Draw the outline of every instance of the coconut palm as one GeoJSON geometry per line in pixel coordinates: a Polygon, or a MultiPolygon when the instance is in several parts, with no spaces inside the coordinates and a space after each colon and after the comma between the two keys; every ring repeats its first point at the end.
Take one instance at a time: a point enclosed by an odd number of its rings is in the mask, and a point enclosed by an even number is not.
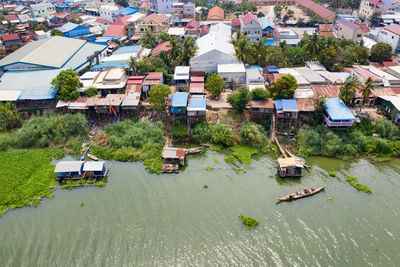
{"type": "Polygon", "coordinates": [[[255,55],[257,55],[255,64],[262,66],[266,66],[267,62],[267,46],[264,39],[262,39],[258,42],[254,44],[255,53],[256,51],[255,55]]]}
{"type": "Polygon", "coordinates": [[[16,29],[16,24],[10,22],[12,21],[8,20],[7,19],[7,24],[5,25],[6,31],[7,33],[11,34],[15,33],[16,29]]]}
{"type": "Polygon", "coordinates": [[[341,99],[347,104],[349,104],[354,98],[356,91],[356,89],[359,85],[359,81],[357,77],[353,76],[354,77],[348,77],[340,88],[339,97],[341,99]]]}
{"type": "Polygon", "coordinates": [[[151,31],[147,30],[145,34],[141,40],[141,44],[147,48],[153,49],[156,45],[156,41],[157,41],[155,36],[153,35],[151,31]]]}
{"type": "Polygon", "coordinates": [[[198,48],[196,44],[196,42],[194,38],[190,36],[189,36],[187,37],[186,37],[182,45],[182,47],[180,51],[179,52],[178,60],[186,66],[190,65],[189,64],[190,59],[195,55],[198,48]]]}
{"type": "Polygon", "coordinates": [[[305,37],[303,39],[303,46],[306,52],[307,51],[311,55],[312,59],[317,59],[319,53],[323,48],[323,37],[318,34],[314,32],[312,35],[305,35],[305,37]]]}
{"type": "Polygon", "coordinates": [[[363,97],[364,101],[364,103],[369,101],[369,96],[371,95],[373,88],[374,90],[373,79],[370,77],[368,77],[364,84],[359,88],[359,90],[363,97]]]}
{"type": "Polygon", "coordinates": [[[136,74],[138,70],[139,65],[137,61],[136,57],[132,57],[131,55],[129,62],[128,63],[130,69],[132,73],[132,75],[136,75],[136,74]]]}
{"type": "Polygon", "coordinates": [[[173,63],[175,63],[178,59],[179,53],[182,47],[180,42],[176,36],[171,36],[169,41],[169,45],[167,46],[171,49],[168,51],[168,55],[173,63]]]}

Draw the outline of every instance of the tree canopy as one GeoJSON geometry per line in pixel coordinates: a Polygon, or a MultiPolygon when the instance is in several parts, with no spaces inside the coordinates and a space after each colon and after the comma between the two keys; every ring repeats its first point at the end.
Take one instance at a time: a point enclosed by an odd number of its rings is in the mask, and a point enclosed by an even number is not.
{"type": "Polygon", "coordinates": [[[51,32],[51,36],[64,36],[64,35],[60,30],[56,29],[52,29],[51,32]]]}
{"type": "Polygon", "coordinates": [[[273,99],[282,99],[293,98],[294,96],[295,90],[297,89],[298,85],[296,80],[295,77],[290,74],[286,74],[280,78],[270,86],[270,93],[273,99]]]}
{"type": "Polygon", "coordinates": [[[218,96],[222,93],[225,83],[223,79],[216,73],[212,73],[208,78],[206,82],[206,89],[213,97],[217,97],[218,96]]]}
{"type": "Polygon", "coordinates": [[[241,87],[239,87],[238,91],[229,95],[228,97],[228,101],[231,106],[239,112],[243,112],[247,107],[249,103],[250,99],[249,96],[249,92],[247,88],[248,87],[243,86],[241,87]]]}
{"type": "Polygon", "coordinates": [[[80,82],[78,75],[79,74],[71,69],[66,69],[68,70],[63,70],[53,79],[51,83],[54,87],[54,91],[57,92],[57,99],[62,100],[69,101],[73,99],[75,99],[79,97],[79,92],[76,90],[84,85],[80,82]]]}
{"type": "Polygon", "coordinates": [[[376,44],[371,48],[371,55],[370,57],[371,61],[382,62],[383,60],[390,59],[392,55],[392,47],[388,44],[382,43],[384,42],[380,42],[376,44]]]}
{"type": "Polygon", "coordinates": [[[98,93],[98,89],[96,87],[92,86],[88,88],[84,91],[84,94],[89,97],[96,96],[98,93]]]}
{"type": "Polygon", "coordinates": [[[161,85],[156,85],[152,87],[149,93],[148,99],[150,104],[151,109],[161,111],[165,110],[165,99],[170,93],[171,95],[171,91],[169,86],[164,84],[159,84],[161,85]]]}

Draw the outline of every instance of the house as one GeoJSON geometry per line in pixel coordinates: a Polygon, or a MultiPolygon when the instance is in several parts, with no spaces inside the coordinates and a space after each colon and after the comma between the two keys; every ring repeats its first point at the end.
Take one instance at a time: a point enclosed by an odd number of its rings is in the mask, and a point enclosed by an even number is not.
{"type": "Polygon", "coordinates": [[[170,100],[170,105],[169,112],[172,114],[186,114],[187,105],[188,101],[189,93],[187,92],[178,92],[176,93],[171,95],[170,100]]]}
{"type": "Polygon", "coordinates": [[[83,171],[83,167],[84,161],[61,161],[56,164],[56,166],[54,172],[56,173],[57,177],[57,179],[65,180],[74,179],[80,179],[82,175],[83,171]]]}
{"type": "Polygon", "coordinates": [[[310,83],[308,84],[327,84],[328,82],[325,78],[318,74],[318,72],[306,67],[303,67],[299,68],[294,69],[310,83]]]}
{"type": "Polygon", "coordinates": [[[295,0],[249,0],[250,3],[254,3],[257,6],[263,6],[268,5],[266,6],[275,5],[285,5],[290,6],[288,5],[293,5],[295,4],[295,0]]]}
{"type": "Polygon", "coordinates": [[[390,119],[395,123],[398,124],[400,123],[400,96],[396,95],[397,96],[382,96],[378,97],[383,100],[381,108],[382,112],[390,119]]]}
{"type": "Polygon", "coordinates": [[[231,20],[232,34],[237,32],[237,30],[240,30],[241,22],[241,20],[240,19],[235,17],[236,18],[234,18],[231,20]]]}
{"type": "Polygon", "coordinates": [[[19,47],[22,41],[19,35],[20,34],[15,33],[13,34],[5,34],[1,36],[2,42],[6,50],[12,50],[14,46],[15,47],[19,47]]]}
{"type": "Polygon", "coordinates": [[[304,167],[304,162],[300,158],[294,157],[290,157],[288,158],[278,158],[276,162],[277,162],[277,167],[280,177],[300,177],[302,174],[302,170],[304,167]]]}
{"type": "Polygon", "coordinates": [[[48,16],[49,22],[54,25],[62,25],[68,22],[67,15],[68,17],[68,13],[66,12],[62,12],[58,13],[52,14],[48,16]]]}
{"type": "Polygon", "coordinates": [[[186,35],[191,36],[196,38],[198,35],[199,34],[199,30],[200,22],[194,19],[193,19],[189,21],[185,27],[186,35]]]}
{"type": "Polygon", "coordinates": [[[274,110],[274,102],[272,98],[268,98],[264,100],[252,100],[250,103],[250,113],[252,117],[263,118],[264,118],[273,114],[274,110]]]}
{"type": "Polygon", "coordinates": [[[128,38],[130,39],[134,36],[136,32],[137,26],[140,20],[142,20],[146,15],[143,13],[141,13],[137,12],[129,17],[126,22],[127,22],[127,26],[128,38]]]}
{"type": "Polygon", "coordinates": [[[285,128],[289,127],[289,131],[293,131],[297,121],[299,111],[298,108],[296,99],[276,99],[274,101],[277,118],[276,124],[278,131],[285,131],[285,128]]]}
{"type": "Polygon", "coordinates": [[[132,15],[138,12],[140,10],[137,8],[133,8],[135,7],[127,6],[129,7],[125,7],[121,9],[120,8],[120,13],[122,16],[131,15],[132,15]]]}
{"type": "Polygon", "coordinates": [[[324,120],[328,127],[351,127],[353,124],[355,120],[354,116],[345,104],[339,100],[340,99],[336,97],[334,98],[327,98],[326,101],[325,106],[326,104],[326,109],[324,113],[324,120]]]}
{"type": "Polygon", "coordinates": [[[183,16],[184,4],[185,3],[175,2],[172,7],[172,16],[176,19],[180,21],[181,19],[182,21],[184,14],[183,16]]]}
{"type": "Polygon", "coordinates": [[[120,113],[120,108],[121,104],[125,97],[125,94],[113,94],[109,93],[106,97],[102,98],[97,97],[93,98],[87,98],[87,105],[90,110],[94,110],[95,111],[97,116],[102,117],[108,118],[111,117],[118,118],[118,117],[120,113]]]}
{"type": "Polygon", "coordinates": [[[395,52],[396,52],[400,51],[400,25],[394,23],[380,30],[377,37],[378,42],[382,42],[391,45],[393,54],[395,52]]]}
{"type": "Polygon", "coordinates": [[[384,85],[383,84],[383,79],[380,77],[372,73],[366,69],[358,67],[355,67],[351,69],[351,74],[359,79],[360,82],[365,83],[365,81],[369,78],[371,78],[373,81],[373,85],[378,86],[384,85]]]}
{"type": "Polygon", "coordinates": [[[235,64],[218,64],[217,68],[217,72],[220,77],[224,80],[225,84],[229,86],[229,84],[235,84],[235,87],[238,86],[244,85],[246,82],[246,72],[245,67],[243,63],[237,63],[235,64]]]}
{"type": "Polygon", "coordinates": [[[58,28],[57,29],[61,31],[64,35],[66,37],[74,38],[75,37],[86,35],[90,34],[90,29],[87,27],[77,24],[70,22],[69,22],[58,28]]]}
{"type": "Polygon", "coordinates": [[[114,39],[120,39],[124,37],[127,37],[127,28],[125,25],[121,25],[111,24],[107,29],[103,35],[103,37],[106,37],[114,39]]]}
{"type": "Polygon", "coordinates": [[[299,35],[294,31],[292,29],[286,28],[279,28],[281,29],[277,29],[277,32],[275,38],[276,38],[278,43],[281,42],[286,42],[287,45],[292,46],[296,46],[300,41],[299,35]]]}
{"type": "Polygon", "coordinates": [[[55,6],[50,3],[46,3],[42,2],[43,3],[34,4],[30,5],[32,16],[36,18],[40,17],[45,18],[46,18],[51,14],[52,14],[56,13],[56,9],[55,6]]]}
{"type": "Polygon", "coordinates": [[[120,10],[116,5],[110,5],[106,4],[108,5],[101,5],[99,8],[100,18],[108,21],[113,22],[118,19],[121,15],[120,10]]]}
{"type": "Polygon", "coordinates": [[[10,23],[15,24],[21,23],[20,22],[19,18],[15,15],[4,15],[3,20],[4,18],[3,23],[4,25],[4,21],[5,22],[9,23],[7,22],[10,21],[10,23]]]}
{"type": "Polygon", "coordinates": [[[164,14],[156,14],[154,13],[142,19],[138,24],[136,33],[140,35],[145,35],[146,31],[150,31],[151,33],[156,35],[163,31],[167,30],[169,26],[169,17],[164,14]]]}
{"type": "Polygon", "coordinates": [[[270,38],[274,38],[275,28],[269,20],[265,17],[262,17],[258,19],[260,21],[262,30],[262,37],[270,38]]]}
{"type": "Polygon", "coordinates": [[[101,177],[105,177],[107,174],[108,169],[105,168],[105,162],[103,161],[88,161],[84,163],[83,170],[83,174],[85,178],[93,177],[94,178],[101,177]]]}
{"type": "Polygon", "coordinates": [[[258,19],[255,15],[249,12],[242,18],[241,19],[241,32],[246,34],[246,38],[249,40],[253,42],[257,42],[262,39],[262,33],[263,31],[261,22],[258,19]]]}
{"type": "Polygon", "coordinates": [[[225,19],[224,14],[224,10],[218,6],[215,6],[208,10],[207,22],[208,21],[223,21],[225,19]]]}
{"type": "Polygon", "coordinates": [[[342,39],[350,40],[358,43],[362,40],[364,36],[364,32],[362,28],[358,25],[348,20],[342,18],[336,21],[334,29],[334,33],[337,38],[342,39]]]}
{"type": "Polygon", "coordinates": [[[173,36],[177,36],[175,37],[182,38],[185,34],[185,29],[181,27],[170,27],[168,30],[168,35],[173,36]]]}
{"type": "Polygon", "coordinates": [[[199,37],[203,37],[204,36],[210,32],[210,27],[205,25],[200,27],[199,37]]]}
{"type": "Polygon", "coordinates": [[[172,14],[173,4],[180,1],[177,0],[165,0],[161,1],[157,0],[150,0],[150,10],[159,14],[172,14]]]}
{"type": "Polygon", "coordinates": [[[183,17],[186,19],[194,19],[195,17],[195,4],[189,1],[190,2],[185,3],[183,7],[183,17]]]}
{"type": "MultiPolygon", "coordinates": [[[[178,164],[183,166],[184,165],[185,157],[185,150],[184,148],[180,148],[164,147],[162,154],[162,158],[166,160],[166,163],[168,163],[172,165],[177,165],[174,169],[173,171],[168,171],[170,172],[177,171],[178,167],[178,164]]],[[[163,172],[164,170],[164,165],[166,165],[165,163],[163,166],[163,172]]]]}
{"type": "Polygon", "coordinates": [[[190,69],[190,67],[188,66],[176,66],[175,69],[174,78],[174,82],[177,89],[188,89],[189,85],[190,69]]]}
{"type": "Polygon", "coordinates": [[[165,41],[167,42],[164,42],[158,45],[151,51],[150,56],[152,56],[160,54],[162,52],[168,52],[172,47],[170,45],[169,41],[165,41]]]}
{"type": "Polygon", "coordinates": [[[265,83],[263,74],[261,69],[257,67],[250,67],[246,69],[246,86],[250,91],[256,88],[261,88],[265,89],[265,83]]]}
{"type": "Polygon", "coordinates": [[[383,85],[386,86],[400,86],[400,80],[399,78],[392,75],[387,72],[383,71],[383,70],[372,65],[368,65],[370,66],[359,66],[362,68],[367,70],[373,74],[383,79],[383,85]]]}
{"type": "Polygon", "coordinates": [[[145,78],[143,82],[142,88],[143,92],[147,94],[147,92],[149,92],[154,85],[164,84],[163,83],[164,81],[162,72],[150,72],[145,78]]]}
{"type": "Polygon", "coordinates": [[[125,95],[126,95],[124,99],[121,104],[121,109],[123,110],[124,114],[131,113],[138,110],[140,100],[142,91],[142,85],[144,78],[144,76],[130,76],[128,78],[125,95]]]}
{"type": "Polygon", "coordinates": [[[310,0],[296,0],[296,4],[303,8],[308,9],[325,20],[331,22],[335,19],[335,13],[324,7],[310,0]]]}
{"type": "Polygon", "coordinates": [[[121,92],[124,87],[126,86],[127,80],[127,76],[125,70],[121,68],[112,68],[108,70],[100,72],[99,74],[94,81],[92,86],[96,87],[101,93],[101,94],[105,96],[108,94],[117,93],[117,92],[121,92]]]}
{"type": "Polygon", "coordinates": [[[189,91],[191,95],[199,95],[197,94],[203,95],[205,94],[204,77],[202,76],[191,76],[190,81],[190,86],[189,91]]]}
{"type": "Polygon", "coordinates": [[[206,119],[206,111],[207,113],[206,104],[206,96],[204,95],[193,95],[189,97],[187,108],[188,124],[197,123],[206,119]]]}
{"type": "Polygon", "coordinates": [[[385,13],[388,8],[388,5],[384,1],[380,0],[361,0],[359,7],[358,17],[365,17],[363,18],[368,19],[375,13],[379,15],[383,15],[381,14],[385,13]]]}
{"type": "Polygon", "coordinates": [[[334,33],[333,32],[333,24],[319,24],[318,27],[318,33],[326,37],[335,37],[334,33]]]}
{"type": "Polygon", "coordinates": [[[239,63],[235,55],[235,51],[233,46],[230,42],[231,38],[231,26],[219,23],[215,25],[212,25],[209,33],[200,38],[196,40],[196,42],[198,49],[195,56],[191,58],[190,63],[191,71],[208,72],[217,72],[217,68],[218,64],[232,64],[239,63]]]}

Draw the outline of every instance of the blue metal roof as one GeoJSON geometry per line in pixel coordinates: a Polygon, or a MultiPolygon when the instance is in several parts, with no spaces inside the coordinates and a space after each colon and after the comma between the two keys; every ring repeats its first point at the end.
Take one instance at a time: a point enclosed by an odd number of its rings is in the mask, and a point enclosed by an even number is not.
{"type": "Polygon", "coordinates": [[[259,21],[260,21],[262,25],[262,29],[265,30],[273,30],[275,29],[271,22],[265,17],[261,17],[260,19],[259,17],[259,21]]]}
{"type": "Polygon", "coordinates": [[[65,24],[60,27],[56,28],[57,29],[64,33],[64,32],[68,32],[80,26],[79,24],[71,23],[73,22],[69,22],[65,24]]]}
{"type": "Polygon", "coordinates": [[[103,63],[105,64],[101,64],[93,66],[90,70],[95,70],[111,68],[129,68],[129,65],[117,63],[103,63]]]}
{"type": "Polygon", "coordinates": [[[326,110],[328,114],[333,121],[346,120],[355,120],[354,116],[345,104],[339,100],[339,98],[335,97],[337,98],[327,98],[326,103],[326,110]]]}
{"type": "Polygon", "coordinates": [[[126,7],[124,8],[123,8],[119,10],[122,15],[131,15],[136,13],[140,10],[137,8],[130,7],[126,7]]]}
{"type": "Polygon", "coordinates": [[[206,98],[204,97],[192,97],[190,101],[190,107],[196,109],[206,109],[206,98]]]}
{"type": "Polygon", "coordinates": [[[171,97],[172,103],[172,107],[185,107],[187,106],[188,96],[189,94],[186,92],[180,92],[173,94],[171,97]]]}
{"type": "Polygon", "coordinates": [[[278,100],[274,100],[276,110],[286,112],[298,112],[298,108],[296,99],[276,99],[278,100]]]}
{"type": "Polygon", "coordinates": [[[356,17],[352,15],[348,14],[337,14],[336,17],[342,18],[347,20],[351,19],[356,20],[356,17]]]}
{"type": "Polygon", "coordinates": [[[141,45],[135,45],[131,46],[121,47],[112,54],[116,55],[120,54],[133,53],[138,52],[138,51],[141,47],[141,45]]]}
{"type": "Polygon", "coordinates": [[[95,42],[98,43],[105,43],[114,39],[118,40],[122,37],[111,37],[103,36],[98,38],[97,38],[95,42]]]}

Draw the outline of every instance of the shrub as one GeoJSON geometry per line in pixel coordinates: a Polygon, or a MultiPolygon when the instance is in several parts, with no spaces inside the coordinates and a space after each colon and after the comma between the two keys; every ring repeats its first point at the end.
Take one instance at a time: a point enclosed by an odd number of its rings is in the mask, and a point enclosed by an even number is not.
{"type": "Polygon", "coordinates": [[[174,121],[172,129],[172,134],[173,138],[182,138],[186,137],[187,133],[187,129],[186,124],[183,123],[179,120],[175,120],[177,121],[174,121]]]}
{"type": "Polygon", "coordinates": [[[211,126],[211,138],[212,142],[216,143],[220,143],[227,146],[232,146],[234,143],[234,137],[232,129],[227,125],[218,123],[211,126]]]}
{"type": "Polygon", "coordinates": [[[248,164],[252,163],[251,162],[251,156],[254,154],[258,153],[258,150],[255,148],[250,147],[245,145],[238,145],[230,148],[234,151],[233,154],[236,158],[243,163],[248,164]]]}
{"type": "Polygon", "coordinates": [[[229,164],[234,164],[236,162],[236,158],[233,156],[229,156],[225,158],[224,157],[224,161],[229,164]]]}
{"type": "Polygon", "coordinates": [[[1,132],[13,129],[20,127],[23,121],[20,115],[20,114],[14,104],[10,103],[3,103],[5,104],[0,103],[0,132],[1,132]]]}
{"type": "Polygon", "coordinates": [[[248,145],[252,147],[256,147],[260,149],[264,149],[267,145],[269,141],[262,126],[255,123],[249,122],[251,123],[243,123],[240,129],[240,132],[242,144],[244,144],[248,145]]]}
{"type": "Polygon", "coordinates": [[[233,108],[239,112],[243,112],[247,107],[249,103],[250,99],[248,94],[249,92],[247,88],[243,86],[238,89],[238,92],[233,93],[228,96],[228,102],[233,108]]]}
{"type": "Polygon", "coordinates": [[[98,89],[96,87],[90,86],[92,87],[87,88],[84,92],[85,95],[89,97],[96,96],[98,93],[98,89]]]}
{"type": "Polygon", "coordinates": [[[263,88],[254,88],[249,94],[250,98],[253,100],[264,100],[269,97],[269,92],[263,88]]]}
{"type": "Polygon", "coordinates": [[[204,121],[199,123],[192,129],[191,139],[199,143],[206,143],[210,141],[211,139],[211,128],[210,124],[206,121],[204,121]]]}
{"type": "Polygon", "coordinates": [[[238,216],[244,225],[249,229],[251,229],[257,227],[259,224],[259,222],[253,218],[251,217],[245,217],[244,215],[240,214],[238,216]]]}
{"type": "Polygon", "coordinates": [[[376,121],[375,128],[376,133],[377,133],[381,136],[379,137],[386,138],[391,140],[395,140],[398,139],[399,133],[399,128],[392,122],[388,120],[384,119],[381,119],[376,121]]]}
{"type": "Polygon", "coordinates": [[[332,171],[328,171],[328,175],[331,177],[336,177],[336,173],[332,171]]]}

